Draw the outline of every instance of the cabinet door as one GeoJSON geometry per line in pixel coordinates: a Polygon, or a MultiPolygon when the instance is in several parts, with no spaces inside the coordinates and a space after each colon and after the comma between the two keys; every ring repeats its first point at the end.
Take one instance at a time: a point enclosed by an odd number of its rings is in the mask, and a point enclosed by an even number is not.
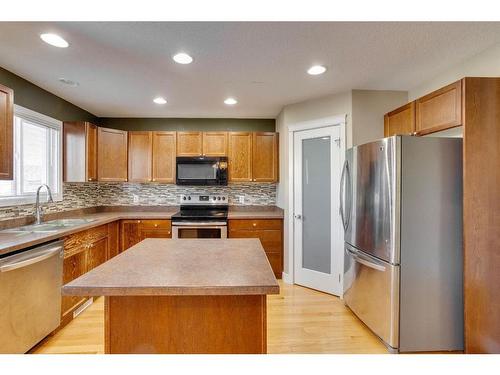
{"type": "Polygon", "coordinates": [[[228,138],[227,132],[203,132],[203,156],[227,156],[228,138]]]}
{"type": "Polygon", "coordinates": [[[120,247],[119,246],[119,223],[117,222],[113,222],[108,224],[108,259],[110,259],[119,254],[120,247]]]}
{"type": "Polygon", "coordinates": [[[0,85],[0,180],[13,180],[13,104],[14,103],[13,96],[13,90],[2,85],[0,85]]]}
{"type": "Polygon", "coordinates": [[[239,182],[252,181],[252,133],[248,132],[229,132],[228,163],[229,182],[239,182]]]}
{"type": "Polygon", "coordinates": [[[202,132],[177,132],[177,156],[202,156],[202,132]]]}
{"type": "Polygon", "coordinates": [[[121,223],[120,234],[121,232],[120,248],[120,252],[124,251],[141,241],[140,234],[140,228],[141,220],[122,220],[121,223]]]}
{"type": "Polygon", "coordinates": [[[416,130],[419,135],[427,134],[462,125],[462,81],[459,81],[444,87],[416,100],[416,130]]]}
{"type": "MultiPolygon", "coordinates": [[[[63,285],[77,278],[82,275],[86,272],[86,251],[81,251],[77,253],[65,258],[63,262],[63,285]]],[[[78,305],[85,299],[85,297],[77,296],[62,296],[62,304],[61,313],[63,317],[68,314],[78,305]]]]}
{"type": "Polygon", "coordinates": [[[166,183],[175,183],[176,163],[176,132],[157,131],[153,133],[153,145],[152,160],[153,170],[152,181],[166,183]]]}
{"type": "Polygon", "coordinates": [[[85,156],[86,164],[86,181],[97,181],[97,126],[88,122],[85,123],[86,133],[86,152],[85,156]]]}
{"type": "Polygon", "coordinates": [[[127,181],[127,132],[122,130],[110,129],[99,127],[98,130],[98,181],[111,181],[120,182],[127,181]]]}
{"type": "Polygon", "coordinates": [[[103,263],[108,259],[108,238],[106,237],[91,243],[88,245],[87,254],[87,272],[93,269],[103,263]]]}
{"type": "Polygon", "coordinates": [[[387,137],[395,135],[407,135],[415,133],[415,102],[411,102],[395,110],[388,113],[384,116],[384,136],[387,137]]]}
{"type": "Polygon", "coordinates": [[[252,164],[252,180],[258,182],[274,182],[278,181],[278,133],[268,132],[258,132],[253,133],[252,154],[253,152],[252,164]]]}
{"type": "Polygon", "coordinates": [[[128,181],[135,182],[149,182],[152,178],[152,132],[146,131],[134,131],[128,133],[128,181]]]}
{"type": "Polygon", "coordinates": [[[141,220],[140,227],[140,234],[139,236],[141,241],[147,238],[172,238],[171,231],[171,220],[141,220]]]}

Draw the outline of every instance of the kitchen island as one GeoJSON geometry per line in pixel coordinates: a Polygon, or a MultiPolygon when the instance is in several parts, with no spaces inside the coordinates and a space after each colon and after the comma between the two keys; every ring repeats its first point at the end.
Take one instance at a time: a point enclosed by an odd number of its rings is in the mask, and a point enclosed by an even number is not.
{"type": "Polygon", "coordinates": [[[259,239],[146,239],[107,262],[62,287],[64,295],[89,296],[105,296],[105,353],[266,353],[267,326],[266,321],[266,294],[279,294],[279,287],[259,239]]]}

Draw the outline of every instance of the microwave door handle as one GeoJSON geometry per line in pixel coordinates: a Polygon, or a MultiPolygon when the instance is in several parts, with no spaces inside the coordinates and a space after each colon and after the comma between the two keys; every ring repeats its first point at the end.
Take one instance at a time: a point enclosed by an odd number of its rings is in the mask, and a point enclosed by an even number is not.
{"type": "Polygon", "coordinates": [[[373,269],[383,272],[386,270],[386,267],[382,264],[373,260],[369,259],[365,257],[358,253],[360,252],[355,252],[348,248],[345,248],[346,252],[357,262],[366,266],[373,269]]]}

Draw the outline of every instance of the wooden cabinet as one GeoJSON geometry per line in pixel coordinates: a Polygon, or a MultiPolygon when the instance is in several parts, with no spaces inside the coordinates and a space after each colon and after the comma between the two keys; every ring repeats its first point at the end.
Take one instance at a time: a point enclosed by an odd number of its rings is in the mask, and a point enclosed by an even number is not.
{"type": "Polygon", "coordinates": [[[63,127],[63,177],[65,182],[76,182],[97,181],[97,126],[88,122],[64,122],[63,127]]]}
{"type": "Polygon", "coordinates": [[[229,182],[246,182],[250,181],[259,182],[276,182],[279,178],[279,169],[278,164],[279,152],[278,133],[270,132],[229,132],[229,149],[228,156],[229,182]]]}
{"type": "MultiPolygon", "coordinates": [[[[109,254],[108,225],[103,225],[73,234],[65,238],[63,268],[63,285],[73,280],[108,260],[109,254]]],[[[67,296],[63,296],[61,301],[62,327],[72,319],[73,312],[79,307],[88,299],[87,297],[67,296]]]]}
{"type": "Polygon", "coordinates": [[[270,132],[253,132],[252,147],[252,181],[259,182],[274,182],[278,181],[278,133],[270,132]]]}
{"type": "Polygon", "coordinates": [[[462,81],[458,81],[454,83],[444,87],[416,100],[416,131],[418,135],[423,135],[462,125],[462,81]]]}
{"type": "Polygon", "coordinates": [[[254,220],[232,219],[228,221],[229,230],[228,235],[229,238],[259,238],[265,251],[270,264],[275,274],[276,278],[281,278],[283,270],[283,220],[279,219],[258,219],[254,220]]]}
{"type": "Polygon", "coordinates": [[[218,157],[227,156],[228,148],[228,132],[203,132],[202,139],[203,137],[203,156],[209,156],[218,157]]]}
{"type": "Polygon", "coordinates": [[[117,221],[107,224],[108,228],[108,259],[110,259],[119,254],[120,250],[120,228],[119,223],[120,222],[117,221]]]}
{"type": "Polygon", "coordinates": [[[127,132],[120,130],[98,127],[98,181],[120,182],[127,181],[127,132]]]}
{"type": "Polygon", "coordinates": [[[147,238],[172,238],[171,229],[171,220],[142,220],[139,219],[135,220],[121,220],[121,247],[120,251],[124,251],[147,238]]]}
{"type": "Polygon", "coordinates": [[[228,160],[228,164],[229,182],[245,182],[252,181],[252,132],[230,132],[229,135],[228,160]]]}
{"type": "Polygon", "coordinates": [[[13,90],[0,84],[0,180],[13,180],[13,113],[14,95],[13,90]]]}
{"type": "Polygon", "coordinates": [[[384,116],[384,136],[387,137],[395,135],[409,135],[415,133],[415,102],[411,102],[395,110],[388,113],[384,116]]]}
{"type": "Polygon", "coordinates": [[[177,133],[177,156],[183,157],[196,156],[201,156],[203,151],[202,142],[202,132],[188,132],[182,131],[177,133]]]}
{"type": "Polygon", "coordinates": [[[175,183],[176,171],[176,132],[156,131],[153,134],[152,161],[152,182],[175,183]]]}
{"type": "Polygon", "coordinates": [[[146,131],[133,131],[128,133],[128,181],[135,182],[148,182],[152,180],[152,169],[153,137],[152,132],[146,131]]]}

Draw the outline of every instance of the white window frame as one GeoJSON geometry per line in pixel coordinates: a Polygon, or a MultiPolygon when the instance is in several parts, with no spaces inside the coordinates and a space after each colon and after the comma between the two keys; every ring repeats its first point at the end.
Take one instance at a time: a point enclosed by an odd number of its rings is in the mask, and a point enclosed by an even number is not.
{"type": "MultiPolygon", "coordinates": [[[[14,104],[14,116],[33,123],[42,125],[45,127],[59,131],[59,135],[57,140],[59,144],[59,157],[56,161],[57,165],[57,181],[53,182],[57,185],[57,193],[52,192],[53,201],[62,201],[63,197],[62,186],[62,155],[63,151],[62,122],[50,117],[20,106],[14,104]]],[[[36,193],[29,193],[29,194],[6,197],[0,197],[0,207],[35,203],[36,199],[36,193]]],[[[16,185],[16,191],[20,192],[22,183],[19,171],[21,167],[21,151],[16,149],[16,139],[19,135],[15,125],[14,126],[15,129],[14,134],[14,178],[16,185]]],[[[41,201],[45,203],[47,196],[45,188],[41,194],[41,201]]],[[[49,155],[53,150],[49,141],[47,151],[49,155]]]]}

